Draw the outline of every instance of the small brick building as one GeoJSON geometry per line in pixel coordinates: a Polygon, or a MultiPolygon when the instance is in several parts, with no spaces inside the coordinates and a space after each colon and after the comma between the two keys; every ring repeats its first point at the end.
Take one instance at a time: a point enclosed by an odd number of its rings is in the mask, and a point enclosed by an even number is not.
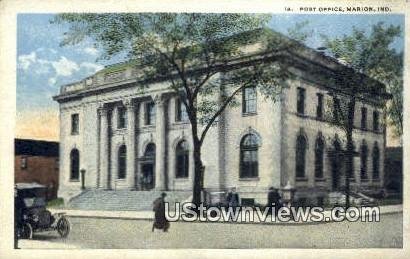
{"type": "Polygon", "coordinates": [[[35,182],[44,185],[48,187],[47,200],[49,200],[57,198],[57,194],[59,179],[59,146],[58,142],[45,141],[22,139],[15,139],[15,183],[30,183],[35,182]]]}

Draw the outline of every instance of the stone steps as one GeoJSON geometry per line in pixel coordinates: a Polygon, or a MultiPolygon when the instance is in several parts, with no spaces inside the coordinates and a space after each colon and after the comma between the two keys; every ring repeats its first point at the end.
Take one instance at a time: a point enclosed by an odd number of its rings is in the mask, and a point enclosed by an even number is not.
{"type": "MultiPolygon", "coordinates": [[[[162,191],[141,191],[119,190],[114,191],[102,190],[88,190],[71,199],[67,206],[68,209],[95,210],[110,210],[133,211],[151,211],[153,201],[161,195],[162,191]]],[[[169,202],[171,207],[174,207],[175,202],[180,202],[182,203],[190,200],[192,193],[191,191],[171,191],[167,193],[166,201],[169,202]]]]}
{"type": "MultiPolygon", "coordinates": [[[[350,195],[350,204],[352,205],[356,205],[367,206],[374,205],[374,199],[372,199],[366,196],[361,193],[351,192],[350,195]]],[[[332,204],[343,204],[345,203],[346,195],[344,192],[333,192],[329,193],[329,203],[332,204]]]]}

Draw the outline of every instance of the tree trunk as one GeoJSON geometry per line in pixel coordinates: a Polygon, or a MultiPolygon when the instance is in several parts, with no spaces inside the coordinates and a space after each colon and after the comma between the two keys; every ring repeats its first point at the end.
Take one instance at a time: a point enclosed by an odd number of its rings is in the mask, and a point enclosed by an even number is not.
{"type": "Polygon", "coordinates": [[[203,187],[203,168],[201,158],[201,145],[194,140],[194,175],[193,198],[192,202],[198,207],[200,205],[201,201],[201,195],[203,187]]]}
{"type": "Polygon", "coordinates": [[[198,131],[197,116],[195,111],[191,111],[191,117],[192,115],[191,124],[193,144],[194,171],[193,191],[193,195],[192,202],[194,204],[198,207],[200,205],[201,201],[201,195],[203,187],[203,169],[201,157],[201,148],[202,144],[198,136],[198,131]]]}
{"type": "Polygon", "coordinates": [[[353,93],[352,95],[349,102],[346,132],[347,148],[346,153],[346,157],[345,164],[346,162],[345,180],[345,184],[346,198],[345,203],[346,209],[351,206],[350,205],[350,179],[353,174],[354,176],[353,168],[354,148],[353,141],[353,137],[352,137],[354,125],[355,102],[355,97],[353,93]]]}

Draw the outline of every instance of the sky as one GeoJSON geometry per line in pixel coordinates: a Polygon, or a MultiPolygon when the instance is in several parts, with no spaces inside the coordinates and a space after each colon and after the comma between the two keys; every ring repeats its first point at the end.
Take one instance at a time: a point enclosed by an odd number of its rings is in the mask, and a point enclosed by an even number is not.
{"type": "MultiPolygon", "coordinates": [[[[61,85],[77,81],[95,73],[106,65],[118,62],[121,58],[116,58],[106,61],[98,60],[101,51],[89,40],[74,46],[59,46],[67,29],[66,26],[49,23],[53,18],[54,14],[19,14],[17,18],[17,107],[16,137],[47,140],[58,140],[59,136],[58,129],[58,105],[51,97],[57,95],[61,85]]],[[[404,29],[404,15],[396,15],[305,15],[295,14],[289,15],[275,14],[269,24],[272,29],[286,34],[289,28],[293,28],[297,22],[309,21],[305,29],[314,32],[307,42],[308,47],[316,48],[322,46],[322,39],[320,35],[326,35],[332,38],[351,33],[354,27],[370,32],[372,24],[383,22],[387,25],[401,25],[404,29]]],[[[400,51],[404,49],[404,36],[394,42],[392,46],[400,51]]]]}

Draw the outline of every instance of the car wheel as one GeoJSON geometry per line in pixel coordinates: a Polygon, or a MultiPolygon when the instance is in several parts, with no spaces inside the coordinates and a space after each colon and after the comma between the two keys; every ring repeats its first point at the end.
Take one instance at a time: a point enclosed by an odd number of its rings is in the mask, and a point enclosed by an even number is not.
{"type": "Polygon", "coordinates": [[[21,238],[24,239],[32,239],[33,235],[33,229],[30,223],[24,223],[21,230],[21,238]]]}
{"type": "Polygon", "coordinates": [[[57,230],[60,236],[63,238],[67,237],[70,231],[70,223],[66,217],[62,217],[58,220],[57,225],[57,230]]]}

